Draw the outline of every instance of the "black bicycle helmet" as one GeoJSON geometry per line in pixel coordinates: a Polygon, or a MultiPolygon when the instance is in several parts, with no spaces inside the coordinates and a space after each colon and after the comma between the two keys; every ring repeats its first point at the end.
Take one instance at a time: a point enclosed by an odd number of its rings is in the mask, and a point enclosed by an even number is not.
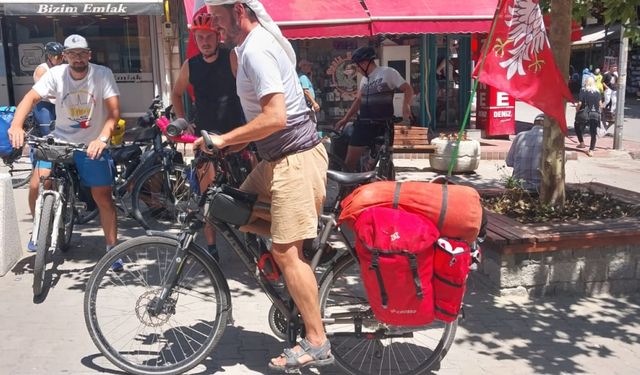
{"type": "Polygon", "coordinates": [[[376,54],[375,50],[371,47],[366,46],[368,47],[361,47],[357,49],[352,53],[351,60],[352,62],[357,63],[374,60],[376,58],[376,54]]]}
{"type": "Polygon", "coordinates": [[[62,55],[64,49],[63,45],[57,42],[47,42],[44,48],[45,54],[51,56],[55,56],[62,55]]]}

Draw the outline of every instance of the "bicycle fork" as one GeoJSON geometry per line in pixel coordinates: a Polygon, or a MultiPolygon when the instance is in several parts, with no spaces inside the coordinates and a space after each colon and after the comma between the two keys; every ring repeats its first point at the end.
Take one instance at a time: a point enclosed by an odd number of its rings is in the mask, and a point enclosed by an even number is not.
{"type": "Polygon", "coordinates": [[[173,289],[176,285],[185,262],[186,249],[190,246],[195,236],[194,234],[184,232],[180,234],[178,241],[179,245],[165,278],[160,294],[153,299],[148,305],[147,310],[150,315],[154,317],[159,315],[165,311],[165,305],[170,306],[171,304],[167,302],[173,289]]]}
{"type": "Polygon", "coordinates": [[[56,229],[59,228],[63,205],[62,202],[62,196],[59,192],[51,190],[46,190],[39,194],[35,206],[35,213],[31,237],[31,242],[37,245],[37,240],[42,218],[42,213],[45,197],[50,195],[54,197],[54,219],[52,227],[51,240],[50,246],[48,250],[57,248],[58,232],[56,229]]]}

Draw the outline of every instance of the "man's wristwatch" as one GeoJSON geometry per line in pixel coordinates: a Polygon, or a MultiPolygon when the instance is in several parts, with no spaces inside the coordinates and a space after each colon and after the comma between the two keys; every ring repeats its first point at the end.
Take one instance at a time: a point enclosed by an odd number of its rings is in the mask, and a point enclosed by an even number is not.
{"type": "Polygon", "coordinates": [[[97,139],[100,141],[106,144],[109,142],[109,137],[103,136],[101,136],[97,139]]]}

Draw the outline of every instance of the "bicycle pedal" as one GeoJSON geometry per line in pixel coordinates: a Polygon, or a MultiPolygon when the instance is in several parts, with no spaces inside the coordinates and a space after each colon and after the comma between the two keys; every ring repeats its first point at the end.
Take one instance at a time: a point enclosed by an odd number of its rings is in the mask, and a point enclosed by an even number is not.
{"type": "Polygon", "coordinates": [[[74,204],[75,209],[77,210],[81,210],[86,211],[87,209],[87,204],[84,202],[82,202],[76,201],[74,204]]]}

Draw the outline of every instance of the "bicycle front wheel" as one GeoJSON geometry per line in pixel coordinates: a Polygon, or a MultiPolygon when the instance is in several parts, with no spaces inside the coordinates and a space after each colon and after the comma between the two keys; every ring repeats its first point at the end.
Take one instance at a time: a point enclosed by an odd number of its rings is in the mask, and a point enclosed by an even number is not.
{"type": "Polygon", "coordinates": [[[348,374],[422,374],[434,368],[442,360],[452,343],[457,326],[457,321],[450,323],[435,321],[430,325],[419,327],[401,327],[388,325],[376,320],[370,308],[360,275],[359,264],[350,254],[339,258],[326,272],[321,283],[320,296],[320,305],[327,335],[331,341],[332,353],[335,357],[337,365],[348,374]]]}
{"type": "Polygon", "coordinates": [[[228,287],[219,269],[203,250],[193,247],[186,254],[179,269],[175,285],[171,289],[159,314],[153,313],[150,308],[157,300],[167,279],[171,277],[168,273],[175,256],[178,242],[172,238],[143,236],[122,243],[106,254],[97,264],[88,282],[84,300],[85,323],[93,341],[104,356],[124,371],[135,374],[178,374],[193,368],[204,359],[220,339],[226,325],[230,309],[228,297],[228,287]],[[119,259],[123,261],[124,269],[119,272],[112,271],[112,264],[119,259]]]}
{"type": "Polygon", "coordinates": [[[197,205],[197,198],[190,185],[189,179],[185,172],[185,167],[181,165],[173,165],[170,171],[161,165],[156,165],[140,177],[136,183],[132,195],[132,208],[134,216],[145,229],[165,231],[178,229],[182,226],[178,222],[178,215],[189,207],[197,205]]]}
{"type": "Polygon", "coordinates": [[[52,195],[46,195],[43,200],[41,213],[40,214],[40,223],[38,229],[36,247],[36,253],[34,263],[34,269],[33,292],[36,297],[42,294],[44,287],[44,277],[48,250],[51,243],[51,237],[53,233],[53,224],[55,212],[55,197],[52,195]]]}

